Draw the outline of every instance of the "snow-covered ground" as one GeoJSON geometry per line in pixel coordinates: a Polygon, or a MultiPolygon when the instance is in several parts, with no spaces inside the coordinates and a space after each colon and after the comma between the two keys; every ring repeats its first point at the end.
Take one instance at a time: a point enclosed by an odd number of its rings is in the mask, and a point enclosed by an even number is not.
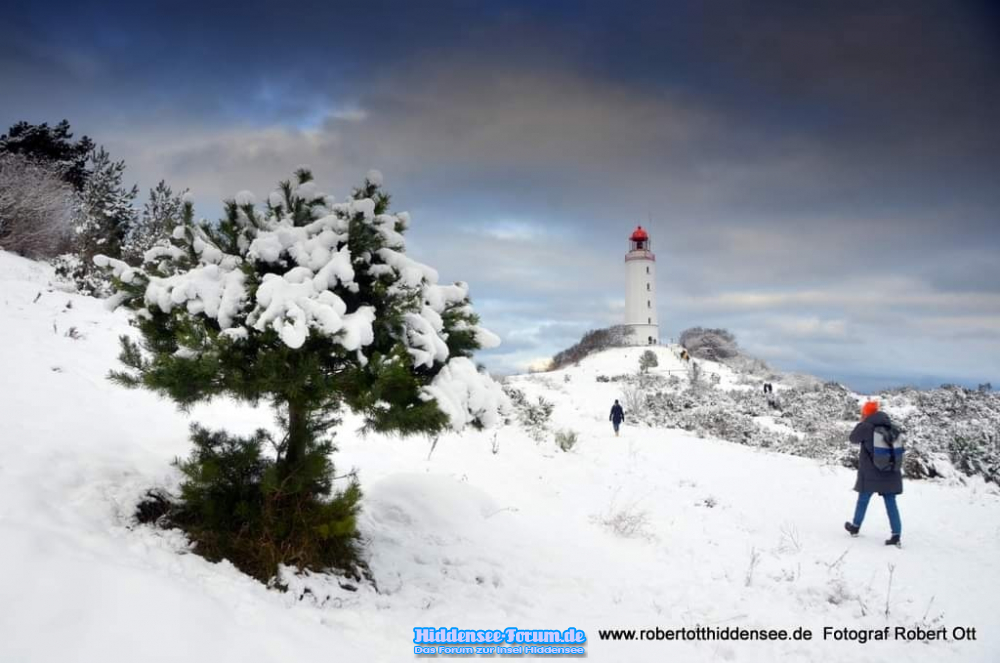
{"type": "MultiPolygon", "coordinates": [[[[965,486],[909,481],[901,501],[905,548],[884,547],[887,525],[881,505],[873,501],[861,538],[850,539],[841,527],[853,510],[853,473],[847,469],[666,430],[625,428],[616,439],[606,418],[620,384],[595,381],[637,367],[639,350],[608,351],[564,371],[513,379],[519,389],[554,402],[553,427],[576,430],[580,441],[566,454],[548,436],[539,444],[518,427],[443,436],[432,451],[428,440],[356,435],[357,420],[348,418],[338,434],[338,470],[358,469],[366,495],[362,526],[379,592],[365,585],[353,591],[326,577],[291,578],[289,593],[267,590],[226,563],[212,564],[186,552],[180,535],[133,525],[131,514],[138,498],[149,486],[175,487],[179,477],[169,461],[187,453],[189,421],[243,432],[270,423],[270,414],[219,401],[184,415],[150,393],[122,390],[103,378],[116,363],[118,334],[129,333],[125,312],[108,313],[99,301],[51,289],[47,267],[0,253],[0,661],[122,661],[413,661],[413,627],[584,629],[588,658],[597,661],[1000,661],[1000,498],[977,481],[965,486]],[[812,628],[810,642],[602,642],[597,630],[695,627],[812,628]],[[976,641],[850,643],[823,639],[823,628],[880,629],[885,627],[976,628],[976,641]]],[[[660,371],[684,370],[670,348],[659,348],[660,371]]]]}

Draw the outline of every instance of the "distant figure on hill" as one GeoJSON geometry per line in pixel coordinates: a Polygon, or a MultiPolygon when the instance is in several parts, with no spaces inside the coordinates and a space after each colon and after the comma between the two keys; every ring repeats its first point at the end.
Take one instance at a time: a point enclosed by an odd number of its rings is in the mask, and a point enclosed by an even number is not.
{"type": "Polygon", "coordinates": [[[844,524],[845,529],[853,536],[857,535],[863,522],[870,498],[876,492],[880,494],[884,501],[891,529],[891,536],[884,544],[900,546],[901,522],[895,496],[902,493],[902,442],[899,429],[893,425],[888,416],[880,410],[877,401],[868,401],[862,406],[861,413],[862,421],[855,427],[850,436],[850,442],[860,445],[857,477],[854,489],[859,493],[853,520],[844,524]]]}
{"type": "Polygon", "coordinates": [[[616,399],[611,409],[609,419],[612,423],[615,434],[617,437],[619,434],[619,428],[625,417],[623,410],[617,399],[616,399]]]}

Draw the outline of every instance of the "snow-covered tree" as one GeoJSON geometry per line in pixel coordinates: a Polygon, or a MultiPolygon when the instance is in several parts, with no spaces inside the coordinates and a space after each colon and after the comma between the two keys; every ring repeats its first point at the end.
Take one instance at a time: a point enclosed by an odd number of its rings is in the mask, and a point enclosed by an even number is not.
{"type": "Polygon", "coordinates": [[[76,194],[70,185],[62,180],[60,171],[53,165],[33,160],[20,154],[0,153],[0,247],[33,258],[52,258],[65,250],[70,239],[78,206],[76,194]]]}
{"type": "Polygon", "coordinates": [[[187,192],[176,194],[162,179],[150,192],[149,197],[144,206],[142,213],[128,231],[125,237],[122,252],[122,259],[134,265],[141,261],[144,254],[156,244],[167,240],[172,229],[182,222],[183,214],[183,199],[187,192]]]}
{"type": "Polygon", "coordinates": [[[55,166],[58,170],[60,177],[78,191],[82,191],[89,175],[87,161],[94,147],[93,141],[85,136],[76,141],[71,140],[73,136],[68,121],[64,120],[50,128],[47,123],[35,125],[23,121],[15,124],[0,139],[0,154],[18,154],[38,163],[55,166]]]}
{"type": "Polygon", "coordinates": [[[91,155],[91,173],[82,192],[82,202],[84,217],[83,226],[77,229],[80,237],[83,258],[90,259],[99,254],[115,257],[120,257],[123,242],[131,227],[135,224],[136,214],[133,203],[138,193],[138,186],[126,187],[124,181],[125,161],[113,161],[105,148],[100,148],[91,155]]]}
{"type": "Polygon", "coordinates": [[[363,415],[367,429],[405,434],[436,434],[446,429],[500,424],[506,399],[499,385],[477,370],[470,354],[500,341],[479,325],[464,283],[441,285],[435,270],[406,256],[403,236],[409,215],[388,213],[389,198],[376,171],[341,204],[319,192],[309,171],[299,170],[294,181],[282,182],[261,207],[247,191],[226,204],[226,217],[217,224],[194,222],[192,204],[184,203],[184,222],[171,233],[171,245],[151,248],[140,267],[102,255],[95,262],[112,272],[118,291],[108,303],[133,309],[142,344],[123,337],[121,359],[128,369],[111,375],[119,385],[152,389],[186,407],[221,394],[252,403],[269,402],[277,410],[282,439],[271,439],[264,430],[246,439],[195,429],[195,455],[181,467],[186,477],[174,522],[182,525],[208,557],[226,557],[261,580],[272,577],[281,562],[310,568],[349,567],[354,559],[355,515],[360,494],[356,485],[332,495],[332,444],[325,434],[344,406],[363,415]],[[262,454],[266,441],[275,445],[275,457],[262,454]]]}
{"type": "Polygon", "coordinates": [[[58,274],[74,281],[81,293],[102,296],[108,294],[110,285],[102,273],[94,269],[93,258],[99,254],[117,259],[121,258],[124,240],[136,222],[137,215],[133,202],[138,193],[138,186],[126,187],[123,182],[125,167],[124,161],[114,161],[103,147],[92,152],[89,163],[91,170],[81,193],[80,221],[76,227],[71,253],[57,263],[56,268],[58,274]]]}
{"type": "Polygon", "coordinates": [[[650,368],[658,367],[658,360],[656,355],[652,350],[646,349],[639,358],[639,368],[642,373],[647,373],[650,368]]]}
{"type": "Polygon", "coordinates": [[[683,331],[679,338],[680,345],[686,349],[692,357],[713,361],[720,361],[738,356],[739,352],[734,334],[724,329],[708,329],[700,327],[694,327],[683,331]]]}

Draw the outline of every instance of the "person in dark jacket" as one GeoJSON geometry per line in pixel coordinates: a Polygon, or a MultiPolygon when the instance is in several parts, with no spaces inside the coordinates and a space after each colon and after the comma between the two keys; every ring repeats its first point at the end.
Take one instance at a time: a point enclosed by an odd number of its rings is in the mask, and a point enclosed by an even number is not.
{"type": "Polygon", "coordinates": [[[616,437],[619,435],[619,428],[625,417],[623,410],[617,399],[616,399],[611,409],[609,419],[612,423],[616,437]]]}
{"type": "Polygon", "coordinates": [[[886,545],[900,545],[901,529],[901,522],[895,496],[903,492],[901,467],[895,467],[890,471],[881,471],[874,465],[875,441],[875,430],[880,427],[889,428],[891,424],[889,417],[880,410],[877,402],[869,401],[864,404],[861,411],[862,421],[855,427],[850,436],[851,443],[860,445],[857,477],[854,490],[859,492],[853,521],[845,522],[845,529],[853,536],[857,535],[862,524],[870,499],[874,493],[879,493],[884,501],[891,529],[891,537],[885,541],[886,545]]]}

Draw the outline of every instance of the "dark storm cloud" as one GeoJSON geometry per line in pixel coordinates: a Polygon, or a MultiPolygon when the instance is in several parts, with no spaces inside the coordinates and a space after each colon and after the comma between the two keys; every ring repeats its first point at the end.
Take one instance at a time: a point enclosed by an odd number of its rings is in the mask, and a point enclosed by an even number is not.
{"type": "Polygon", "coordinates": [[[505,371],[571,344],[586,329],[613,323],[621,316],[623,240],[637,221],[651,228],[658,257],[658,282],[664,339],[694,324],[732,327],[747,347],[787,367],[821,371],[826,375],[929,375],[968,380],[996,377],[999,353],[1000,135],[994,117],[1000,97],[1000,24],[990,3],[944,2],[455,3],[256,3],[197,5],[156,3],[91,6],[15,3],[0,26],[0,126],[20,119],[56,121],[64,116],[128,161],[131,175],[147,187],[162,177],[193,190],[203,213],[215,215],[221,199],[245,188],[263,194],[303,163],[340,197],[370,166],[383,169],[397,206],[413,213],[410,248],[450,280],[468,280],[485,322],[510,342],[483,359],[505,371]]]}

